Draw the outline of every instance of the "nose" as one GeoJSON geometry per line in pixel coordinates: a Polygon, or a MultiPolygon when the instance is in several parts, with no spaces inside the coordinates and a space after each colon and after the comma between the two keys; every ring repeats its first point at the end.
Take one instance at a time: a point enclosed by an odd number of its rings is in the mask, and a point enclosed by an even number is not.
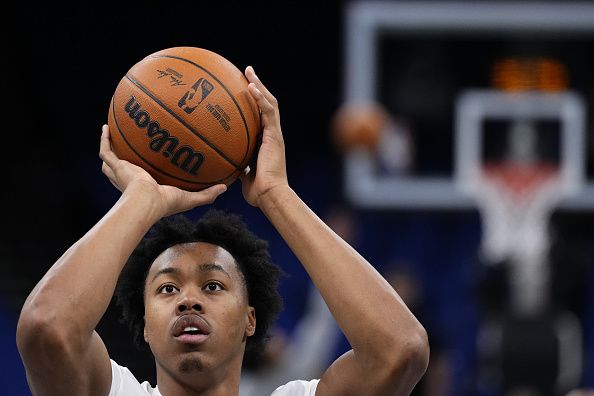
{"type": "Polygon", "coordinates": [[[202,308],[202,304],[201,304],[194,298],[187,296],[186,295],[177,305],[177,312],[178,314],[187,313],[192,310],[198,313],[203,313],[202,308]]]}

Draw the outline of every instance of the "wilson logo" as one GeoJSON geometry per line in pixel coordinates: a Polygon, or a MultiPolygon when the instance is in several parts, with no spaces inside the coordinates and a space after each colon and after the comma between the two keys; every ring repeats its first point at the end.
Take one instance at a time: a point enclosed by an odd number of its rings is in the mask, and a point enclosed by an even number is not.
{"type": "Polygon", "coordinates": [[[199,104],[203,102],[206,97],[211,93],[214,87],[209,81],[203,78],[199,78],[193,85],[190,90],[187,91],[178,102],[178,106],[183,109],[186,113],[190,114],[197,108],[199,104]]]}
{"type": "Polygon", "coordinates": [[[196,175],[204,160],[204,155],[188,146],[181,146],[178,139],[170,134],[166,129],[162,129],[157,121],[151,119],[150,115],[146,110],[142,109],[140,103],[132,95],[124,108],[125,111],[135,123],[138,128],[146,129],[146,133],[149,139],[149,148],[155,152],[160,152],[165,158],[171,158],[170,162],[183,171],[192,175],[196,175]]]}

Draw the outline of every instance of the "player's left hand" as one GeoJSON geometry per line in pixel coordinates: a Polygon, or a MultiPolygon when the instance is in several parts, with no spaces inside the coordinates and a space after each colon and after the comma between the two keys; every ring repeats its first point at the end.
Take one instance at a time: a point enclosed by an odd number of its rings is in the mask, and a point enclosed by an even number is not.
{"type": "Polygon", "coordinates": [[[259,207],[263,198],[272,190],[280,186],[288,186],[286,167],[284,139],[281,130],[279,109],[277,100],[262,83],[251,66],[247,66],[245,75],[249,82],[248,89],[260,108],[263,131],[262,142],[259,150],[255,169],[252,169],[241,177],[244,198],[249,204],[259,207]]]}

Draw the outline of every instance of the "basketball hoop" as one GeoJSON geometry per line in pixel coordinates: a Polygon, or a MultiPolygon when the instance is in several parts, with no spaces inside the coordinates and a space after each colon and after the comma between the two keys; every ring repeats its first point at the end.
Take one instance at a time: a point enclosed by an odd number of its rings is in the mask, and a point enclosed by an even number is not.
{"type": "Polygon", "coordinates": [[[549,235],[548,222],[553,209],[564,199],[576,193],[583,183],[584,171],[583,165],[584,107],[580,97],[570,92],[555,93],[533,92],[511,93],[494,90],[469,90],[460,94],[457,104],[456,177],[461,192],[473,198],[480,212],[483,232],[479,254],[485,263],[492,265],[505,262],[509,263],[511,308],[526,314],[535,313],[548,305],[549,286],[549,267],[548,263],[549,235]],[[539,125],[542,120],[557,120],[558,139],[543,140],[539,125]],[[486,151],[486,134],[489,130],[503,151],[486,151]],[[542,149],[540,142],[557,153],[549,158],[542,149]],[[493,120],[499,121],[498,128],[487,129],[493,120]]]}
{"type": "Polygon", "coordinates": [[[527,164],[508,161],[500,164],[492,163],[485,163],[482,168],[482,177],[495,185],[518,205],[525,204],[533,199],[535,194],[538,194],[540,189],[545,187],[559,178],[559,172],[558,168],[550,164],[527,164]]]}
{"type": "Polygon", "coordinates": [[[499,164],[487,164],[482,167],[473,192],[482,218],[483,236],[480,253],[485,262],[494,264],[509,260],[511,264],[512,300],[516,308],[522,311],[534,311],[546,303],[547,285],[549,280],[547,260],[549,243],[548,226],[549,217],[554,207],[564,196],[562,182],[557,168],[548,164],[528,164],[506,162],[499,164]]]}
{"type": "Polygon", "coordinates": [[[543,228],[547,221],[548,214],[563,195],[558,171],[553,166],[546,164],[533,165],[510,163],[484,165],[482,169],[473,192],[484,220],[484,235],[482,251],[488,261],[494,262],[526,256],[540,256],[547,245],[548,239],[543,228]]]}

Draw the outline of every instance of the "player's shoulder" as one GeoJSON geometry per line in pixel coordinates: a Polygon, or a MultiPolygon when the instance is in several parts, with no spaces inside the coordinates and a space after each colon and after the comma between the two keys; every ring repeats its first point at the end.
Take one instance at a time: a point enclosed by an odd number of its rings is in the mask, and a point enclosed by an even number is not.
{"type": "Polygon", "coordinates": [[[161,396],[158,389],[154,388],[146,381],[141,384],[131,372],[128,368],[120,365],[114,361],[110,359],[112,372],[112,382],[109,396],[161,396]]]}
{"type": "Polygon", "coordinates": [[[315,396],[316,389],[319,381],[319,379],[316,379],[308,381],[302,380],[297,380],[289,382],[286,384],[281,386],[274,391],[270,396],[315,396]]]}

